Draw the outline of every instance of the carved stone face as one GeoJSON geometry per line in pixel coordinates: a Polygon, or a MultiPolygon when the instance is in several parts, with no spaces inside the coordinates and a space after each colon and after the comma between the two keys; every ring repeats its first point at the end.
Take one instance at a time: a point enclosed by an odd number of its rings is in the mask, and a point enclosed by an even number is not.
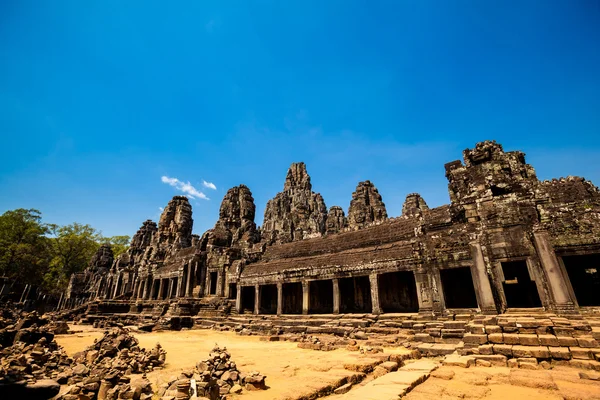
{"type": "Polygon", "coordinates": [[[364,210],[360,210],[355,216],[355,222],[360,223],[365,222],[366,218],[366,214],[364,210]]]}

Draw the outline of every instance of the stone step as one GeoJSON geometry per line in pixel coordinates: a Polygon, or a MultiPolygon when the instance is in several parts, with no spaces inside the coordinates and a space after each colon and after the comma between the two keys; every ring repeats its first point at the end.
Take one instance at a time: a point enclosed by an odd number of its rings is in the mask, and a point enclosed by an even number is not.
{"type": "Polygon", "coordinates": [[[445,355],[450,354],[456,351],[458,344],[429,343],[423,343],[416,348],[424,355],[427,356],[434,356],[445,355]]]}
{"type": "Polygon", "coordinates": [[[354,388],[342,396],[341,399],[352,400],[396,400],[411,391],[414,387],[423,382],[429,377],[430,373],[438,367],[439,363],[429,360],[419,360],[417,361],[408,363],[397,371],[388,373],[369,382],[362,386],[354,388]]]}

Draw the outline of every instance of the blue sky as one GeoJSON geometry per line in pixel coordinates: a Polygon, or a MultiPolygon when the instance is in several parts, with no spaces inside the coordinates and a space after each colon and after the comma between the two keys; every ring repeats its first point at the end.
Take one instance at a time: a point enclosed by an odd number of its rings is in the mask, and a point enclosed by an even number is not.
{"type": "Polygon", "coordinates": [[[193,198],[194,232],[200,234],[215,224],[221,199],[229,187],[243,183],[251,187],[257,206],[257,223],[261,225],[266,201],[281,191],[288,166],[294,161],[306,161],[314,190],[322,194],[328,206],[341,205],[346,211],[357,183],[368,178],[378,187],[391,216],[399,215],[406,193],[420,192],[431,207],[449,203],[443,164],[462,157],[462,150],[484,139],[496,139],[508,150],[523,150],[541,179],[578,174],[600,184],[600,4],[597,0],[453,1],[189,1],[0,1],[0,212],[20,207],[41,209],[45,221],[62,224],[74,222],[89,223],[107,235],[133,234],[146,218],[157,220],[160,210],[178,190],[174,179],[190,185],[210,199],[193,198]],[[215,184],[216,189],[203,187],[203,181],[215,184]]]}

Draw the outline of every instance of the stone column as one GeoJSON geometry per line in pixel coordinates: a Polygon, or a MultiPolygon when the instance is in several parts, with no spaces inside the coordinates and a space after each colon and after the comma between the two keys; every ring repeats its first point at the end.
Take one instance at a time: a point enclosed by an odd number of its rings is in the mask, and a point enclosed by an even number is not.
{"type": "Polygon", "coordinates": [[[261,292],[260,287],[259,285],[255,285],[255,291],[254,314],[258,315],[260,312],[260,296],[261,292]]]}
{"type": "Polygon", "coordinates": [[[178,273],[177,284],[176,293],[176,297],[182,297],[182,290],[183,282],[182,284],[183,278],[183,272],[179,274],[178,273]]]}
{"type": "Polygon", "coordinates": [[[310,282],[306,281],[303,281],[302,284],[303,297],[302,302],[302,314],[306,315],[309,313],[310,303],[310,282]]]}
{"type": "Polygon", "coordinates": [[[121,280],[121,276],[120,273],[117,277],[116,283],[114,287],[114,292],[113,290],[112,298],[116,298],[118,294],[119,286],[119,282],[123,281],[121,280]]]}
{"type": "Polygon", "coordinates": [[[242,312],[242,304],[241,300],[242,286],[241,286],[238,281],[238,285],[236,287],[237,290],[236,295],[236,301],[235,306],[238,313],[239,314],[243,313],[242,312]]]}
{"type": "Polygon", "coordinates": [[[340,297],[339,284],[339,280],[337,279],[333,279],[333,313],[335,314],[339,314],[340,310],[340,297]]]}
{"type": "Polygon", "coordinates": [[[430,314],[433,312],[433,295],[428,276],[427,272],[421,271],[413,271],[415,279],[417,291],[418,300],[419,308],[419,313],[430,314]]]}
{"type": "Polygon", "coordinates": [[[186,287],[187,291],[187,297],[193,297],[193,291],[195,272],[195,268],[194,264],[190,262],[188,266],[188,274],[186,287]]]}
{"type": "Polygon", "coordinates": [[[187,297],[189,297],[190,288],[191,284],[192,268],[191,262],[186,266],[187,270],[187,274],[185,286],[184,291],[184,295],[187,297]]]}
{"type": "Polygon", "coordinates": [[[281,283],[277,283],[277,315],[281,315],[282,314],[283,304],[283,284],[281,283]]]}
{"type": "Polygon", "coordinates": [[[160,300],[164,299],[163,298],[164,284],[164,279],[160,279],[159,286],[158,294],[157,298],[160,300]]]}
{"type": "Polygon", "coordinates": [[[168,281],[168,288],[167,297],[169,300],[172,296],[173,289],[174,285],[174,281],[173,278],[169,278],[168,281]]]}
{"type": "Polygon", "coordinates": [[[571,297],[568,289],[567,282],[568,277],[561,267],[555,253],[548,234],[546,231],[538,231],[533,233],[534,243],[541,265],[545,275],[552,298],[557,311],[564,313],[575,313],[575,302],[571,297]]]}
{"type": "Polygon", "coordinates": [[[145,282],[145,285],[144,285],[142,298],[145,300],[149,299],[149,294],[151,290],[151,283],[150,276],[148,276],[145,282]]]}
{"type": "Polygon", "coordinates": [[[372,307],[372,314],[381,314],[381,308],[379,296],[378,280],[378,276],[375,272],[369,275],[371,295],[372,307]]]}
{"type": "Polygon", "coordinates": [[[473,261],[471,268],[474,286],[479,307],[483,314],[497,314],[497,311],[491,287],[488,276],[482,249],[480,244],[475,242],[470,244],[471,253],[473,261]]]}
{"type": "Polygon", "coordinates": [[[223,283],[224,277],[220,270],[217,273],[217,278],[215,294],[218,296],[224,296],[223,283]]]}

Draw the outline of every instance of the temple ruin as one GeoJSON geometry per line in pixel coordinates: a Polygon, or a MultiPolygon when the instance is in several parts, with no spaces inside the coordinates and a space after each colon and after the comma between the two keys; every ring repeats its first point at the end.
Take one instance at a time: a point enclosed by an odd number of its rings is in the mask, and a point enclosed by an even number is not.
{"type": "Polygon", "coordinates": [[[445,164],[450,204],[430,209],[419,193],[408,194],[400,216],[389,217],[381,195],[370,180],[358,183],[346,215],[340,206],[326,207],[323,197],[314,191],[304,163],[291,164],[281,192],[267,202],[262,228],[255,225],[255,203],[249,188],[243,185],[229,189],[223,200],[216,225],[201,236],[192,235],[192,208],[186,196],[175,196],[165,208],[158,223],[146,220],[135,235],[128,251],[115,259],[109,246],[102,246],[85,272],[73,275],[63,307],[85,305],[87,315],[137,315],[143,318],[166,316],[201,316],[206,313],[267,315],[346,314],[358,313],[378,315],[407,313],[432,319],[456,314],[495,315],[517,310],[543,311],[561,315],[575,315],[590,312],[600,305],[600,191],[590,182],[576,176],[541,182],[521,151],[505,152],[500,144],[487,140],[463,152],[463,159],[445,164]]]}

